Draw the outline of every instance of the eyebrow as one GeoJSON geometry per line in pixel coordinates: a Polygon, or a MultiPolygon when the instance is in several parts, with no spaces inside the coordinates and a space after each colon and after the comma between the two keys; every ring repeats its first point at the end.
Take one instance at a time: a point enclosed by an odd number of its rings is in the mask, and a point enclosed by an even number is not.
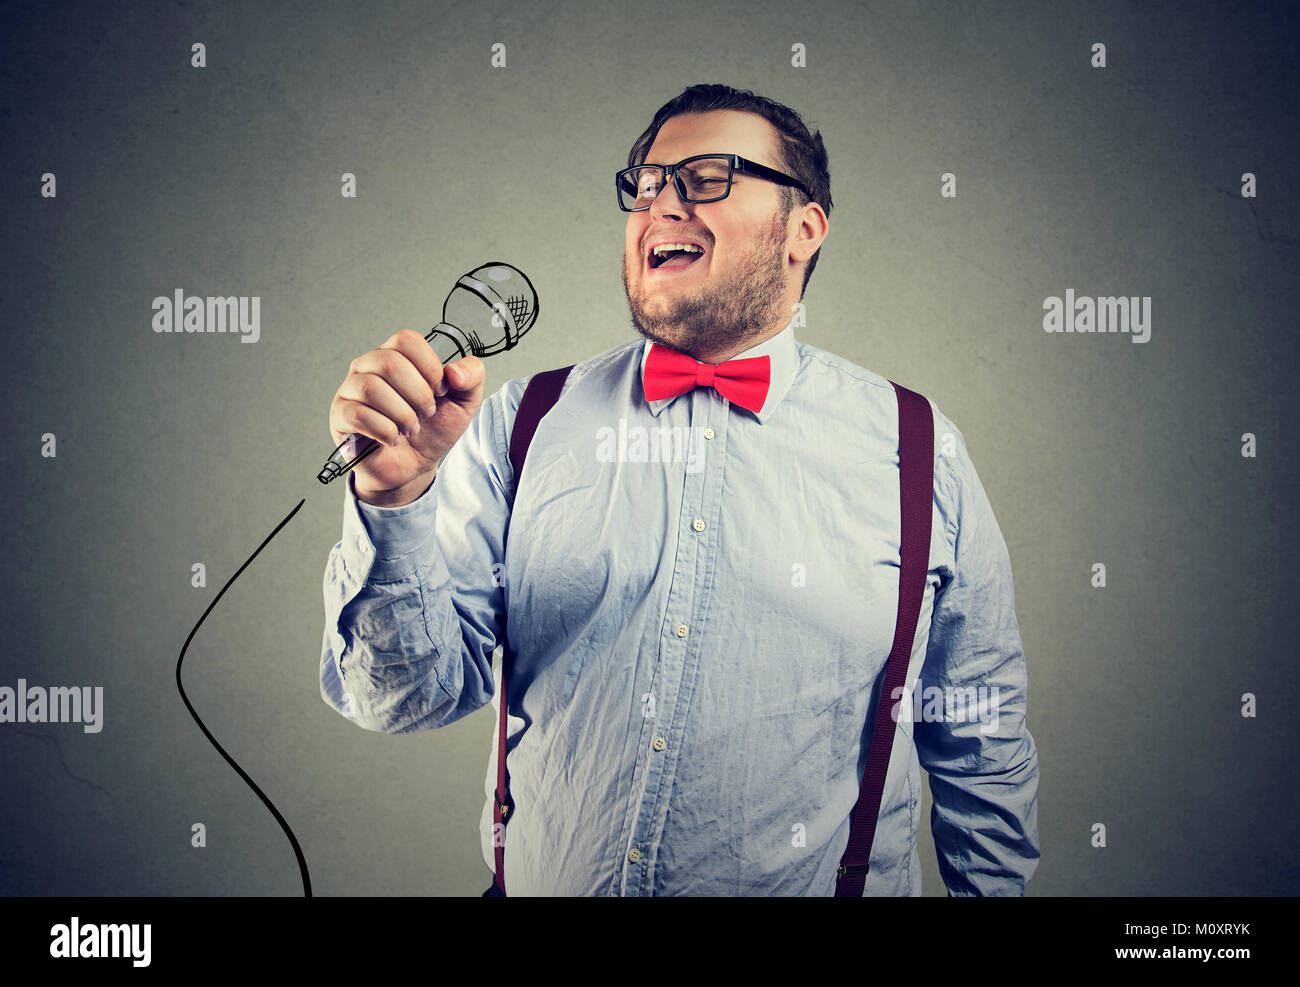
{"type": "MultiPolygon", "coordinates": [[[[647,165],[659,165],[680,163],[690,158],[698,157],[699,155],[688,155],[680,159],[676,162],[669,162],[645,160],[640,164],[647,165]]],[[[698,152],[702,155],[716,154],[718,156],[723,156],[725,152],[698,152]]]]}
{"type": "MultiPolygon", "coordinates": [[[[756,159],[745,155],[737,155],[750,163],[780,173],[779,169],[756,159]]],[[[692,157],[714,154],[721,155],[734,153],[736,152],[698,152],[698,154],[688,155],[671,164],[678,163],[692,157]]],[[[733,182],[737,179],[742,179],[746,181],[753,176],[735,167],[733,171],[733,182]]],[[[663,166],[671,162],[653,161],[647,158],[640,162],[641,166],[648,165],[663,166]]]]}

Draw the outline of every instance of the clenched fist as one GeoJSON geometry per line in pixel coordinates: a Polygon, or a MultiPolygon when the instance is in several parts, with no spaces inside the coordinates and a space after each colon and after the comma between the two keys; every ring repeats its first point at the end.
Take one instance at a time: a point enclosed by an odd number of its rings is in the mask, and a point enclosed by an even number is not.
{"type": "Polygon", "coordinates": [[[485,375],[482,360],[471,355],[445,367],[431,346],[417,331],[401,330],[379,347],[353,360],[346,377],[333,398],[329,411],[329,426],[336,446],[351,432],[378,440],[382,446],[353,466],[355,492],[362,501],[379,506],[401,506],[418,498],[432,482],[438,465],[466,429],[481,404],[485,375]]]}

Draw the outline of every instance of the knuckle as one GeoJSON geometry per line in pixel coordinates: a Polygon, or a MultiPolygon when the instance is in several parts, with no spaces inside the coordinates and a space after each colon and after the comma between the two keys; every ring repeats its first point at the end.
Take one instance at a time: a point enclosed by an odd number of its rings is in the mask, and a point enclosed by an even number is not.
{"type": "Polygon", "coordinates": [[[356,389],[361,400],[368,400],[374,397],[376,392],[376,383],[378,379],[374,374],[368,373],[364,373],[357,376],[356,389]]]}

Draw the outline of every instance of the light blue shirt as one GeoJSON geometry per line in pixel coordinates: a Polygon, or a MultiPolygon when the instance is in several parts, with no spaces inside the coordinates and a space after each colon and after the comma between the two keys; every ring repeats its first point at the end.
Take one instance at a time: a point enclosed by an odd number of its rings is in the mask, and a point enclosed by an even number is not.
{"type": "MultiPolygon", "coordinates": [[[[887,379],[795,338],[791,327],[736,357],[771,356],[771,390],[757,415],[703,386],[671,399],[646,402],[640,378],[649,343],[630,341],[577,365],[533,438],[517,490],[508,441],[527,378],[509,381],[484,403],[419,500],[384,509],[358,502],[348,476],[342,540],[332,548],[325,573],[321,692],[326,703],[365,729],[393,734],[437,728],[497,700],[492,658],[508,632],[515,660],[510,671],[507,758],[515,807],[505,826],[505,876],[508,895],[833,895],[869,744],[877,683],[891,648],[897,614],[900,532],[897,400],[887,379]]],[[[951,895],[1022,895],[1038,861],[1036,746],[1026,724],[1027,683],[1007,548],[960,432],[931,402],[935,415],[934,502],[928,576],[865,885],[866,895],[919,895],[920,764],[930,772],[932,827],[942,876],[951,895]]],[[[496,730],[480,820],[483,860],[492,868],[496,730]]]]}

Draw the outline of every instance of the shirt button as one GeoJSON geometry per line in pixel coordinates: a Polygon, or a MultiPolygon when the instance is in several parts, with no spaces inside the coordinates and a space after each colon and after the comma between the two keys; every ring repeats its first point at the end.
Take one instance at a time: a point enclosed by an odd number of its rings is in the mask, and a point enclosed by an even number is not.
{"type": "Polygon", "coordinates": [[[696,518],[693,522],[693,527],[695,531],[699,532],[704,530],[706,525],[702,518],[696,518]]]}
{"type": "Polygon", "coordinates": [[[628,854],[628,859],[633,862],[638,862],[641,858],[641,851],[637,848],[633,847],[628,854]]]}
{"type": "Polygon", "coordinates": [[[656,737],[653,741],[653,747],[655,751],[663,751],[667,745],[666,739],[662,737],[656,737]]]}
{"type": "Polygon", "coordinates": [[[688,633],[688,627],[684,624],[679,624],[676,628],[676,633],[679,638],[685,638],[688,633]]]}
{"type": "Polygon", "coordinates": [[[705,439],[710,440],[714,438],[715,434],[714,430],[710,427],[706,427],[703,432],[705,439]]]}

